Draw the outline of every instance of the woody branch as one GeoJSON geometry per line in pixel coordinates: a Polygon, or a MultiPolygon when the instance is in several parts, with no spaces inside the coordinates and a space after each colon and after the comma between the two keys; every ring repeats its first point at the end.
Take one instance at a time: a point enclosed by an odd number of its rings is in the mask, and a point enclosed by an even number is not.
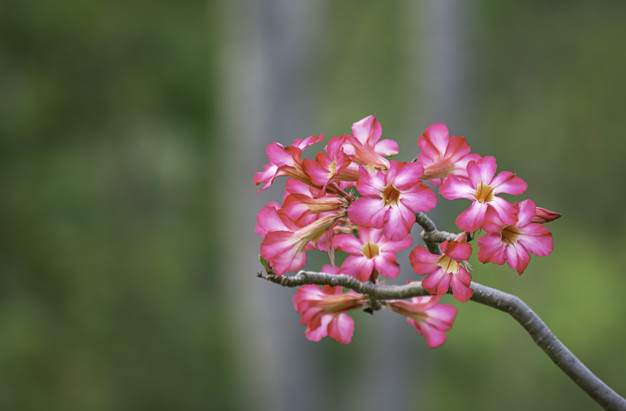
{"type": "MultiPolygon", "coordinates": [[[[471,300],[507,313],[513,317],[529,334],[537,344],[561,370],[602,407],[609,410],[626,410],[626,400],[618,394],[592,372],[556,337],[536,313],[518,297],[493,288],[472,282],[473,293],[471,300]]],[[[345,287],[367,296],[372,300],[404,299],[419,296],[430,295],[422,287],[420,281],[400,286],[396,285],[375,284],[371,282],[361,282],[350,276],[329,274],[302,270],[294,276],[258,275],[262,278],[285,287],[298,287],[306,284],[340,286],[345,287]]],[[[423,230],[421,235],[430,252],[440,254],[438,243],[456,238],[456,234],[438,231],[433,221],[424,213],[417,213],[417,223],[421,225],[423,230]]]]}

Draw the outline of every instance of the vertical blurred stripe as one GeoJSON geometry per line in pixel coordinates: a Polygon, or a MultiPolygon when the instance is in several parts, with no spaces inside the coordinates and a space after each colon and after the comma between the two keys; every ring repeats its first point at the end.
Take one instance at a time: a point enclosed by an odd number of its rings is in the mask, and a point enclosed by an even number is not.
{"type": "Polygon", "coordinates": [[[303,349],[308,344],[291,301],[294,290],[282,289],[255,278],[255,273],[262,269],[257,259],[261,240],[254,231],[256,213],[269,201],[281,201],[283,177],[276,182],[277,187],[258,195],[251,180],[267,161],[264,148],[273,140],[289,146],[295,138],[305,138],[303,122],[307,116],[308,90],[312,85],[311,67],[316,58],[313,42],[318,11],[323,2],[294,2],[287,0],[262,1],[221,2],[223,19],[220,23],[223,44],[219,60],[221,78],[220,91],[220,116],[224,139],[219,145],[225,160],[221,185],[223,214],[221,230],[226,248],[219,277],[224,291],[224,315],[228,316],[233,338],[233,355],[237,378],[236,391],[228,394],[244,409],[298,410],[315,410],[321,407],[315,394],[319,392],[316,359],[304,354],[303,349]]]}

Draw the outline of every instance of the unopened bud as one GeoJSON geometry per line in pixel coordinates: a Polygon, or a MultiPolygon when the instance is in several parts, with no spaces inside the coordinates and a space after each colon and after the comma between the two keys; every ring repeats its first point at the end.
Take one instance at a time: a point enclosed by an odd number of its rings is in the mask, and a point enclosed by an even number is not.
{"type": "Polygon", "coordinates": [[[560,218],[562,214],[552,211],[540,207],[536,207],[535,215],[531,221],[531,223],[538,223],[542,224],[550,222],[560,218]]]}

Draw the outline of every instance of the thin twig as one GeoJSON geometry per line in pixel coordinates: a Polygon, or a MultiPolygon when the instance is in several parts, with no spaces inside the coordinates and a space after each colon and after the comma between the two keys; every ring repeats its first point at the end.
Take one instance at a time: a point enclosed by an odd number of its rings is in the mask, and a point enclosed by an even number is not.
{"type": "MultiPolygon", "coordinates": [[[[471,287],[474,291],[471,300],[494,308],[509,314],[528,332],[538,346],[543,349],[553,362],[594,400],[605,409],[626,411],[626,400],[613,390],[586,367],[551,331],[536,313],[518,297],[477,283],[472,281],[471,287]]],[[[368,296],[370,301],[394,299],[405,299],[417,296],[429,295],[418,281],[400,286],[362,282],[344,274],[338,275],[307,271],[302,270],[297,275],[289,277],[285,276],[279,277],[274,274],[263,276],[260,272],[258,276],[274,283],[287,287],[295,287],[307,284],[342,286],[368,296]]],[[[436,254],[441,254],[438,244],[446,240],[453,240],[457,234],[438,231],[432,220],[425,213],[416,213],[417,223],[423,227],[422,237],[430,252],[436,254]]]]}

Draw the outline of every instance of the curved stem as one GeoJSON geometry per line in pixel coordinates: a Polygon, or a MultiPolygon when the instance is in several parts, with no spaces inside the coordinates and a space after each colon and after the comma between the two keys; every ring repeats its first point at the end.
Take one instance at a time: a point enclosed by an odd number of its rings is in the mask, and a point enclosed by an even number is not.
{"type": "MultiPolygon", "coordinates": [[[[626,400],[618,394],[588,369],[551,331],[536,313],[518,297],[493,288],[472,282],[470,287],[474,290],[471,300],[491,307],[509,314],[528,332],[538,346],[543,349],[553,362],[596,402],[607,410],[626,410],[626,400]]],[[[260,272],[258,276],[274,283],[287,287],[295,287],[307,284],[339,286],[345,287],[368,296],[373,305],[377,300],[400,299],[429,295],[417,281],[402,286],[378,284],[359,281],[350,276],[313,272],[304,270],[291,277],[279,277],[272,273],[263,276],[260,272]]],[[[421,236],[430,252],[434,254],[440,254],[439,243],[457,238],[456,234],[438,231],[433,221],[424,213],[416,213],[416,221],[423,229],[421,236]]]]}
{"type": "MultiPolygon", "coordinates": [[[[620,396],[594,374],[556,337],[538,315],[516,296],[473,282],[471,286],[474,292],[470,300],[492,307],[509,314],[528,332],[538,346],[543,349],[555,364],[592,398],[603,407],[610,410],[626,410],[626,400],[620,396]]],[[[377,300],[400,299],[429,295],[421,286],[420,281],[401,286],[374,284],[370,282],[361,282],[352,277],[343,274],[339,275],[307,271],[300,271],[297,275],[289,277],[284,276],[280,277],[273,274],[263,275],[259,273],[259,277],[286,287],[295,287],[307,284],[339,286],[348,288],[377,300]]]]}

